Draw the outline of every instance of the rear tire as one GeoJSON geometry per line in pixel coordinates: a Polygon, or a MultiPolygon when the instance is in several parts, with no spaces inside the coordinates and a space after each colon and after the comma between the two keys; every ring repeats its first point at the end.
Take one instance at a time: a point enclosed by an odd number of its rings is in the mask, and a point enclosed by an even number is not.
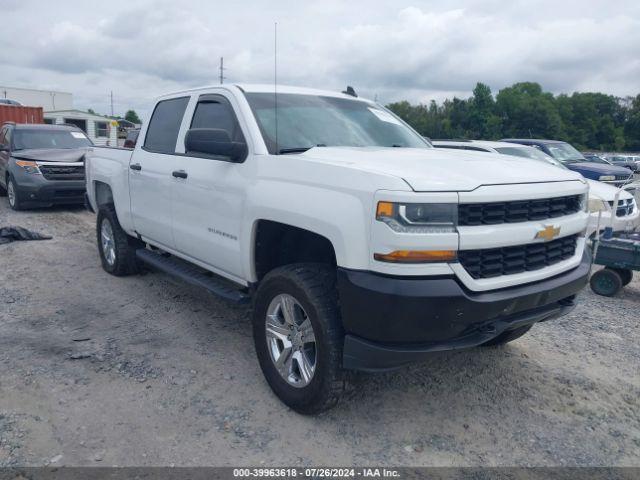
{"type": "Polygon", "coordinates": [[[633,277],[633,271],[628,269],[617,268],[613,268],[611,269],[619,274],[622,281],[622,285],[623,287],[627,285],[632,281],[633,277]]]}
{"type": "Polygon", "coordinates": [[[618,272],[607,267],[596,272],[591,276],[590,283],[591,288],[596,294],[610,297],[616,295],[623,285],[623,280],[618,272]]]}
{"type": "Polygon", "coordinates": [[[126,234],[120,225],[118,221],[114,205],[108,204],[100,207],[98,212],[97,221],[97,241],[99,253],[103,269],[109,273],[116,276],[122,276],[134,274],[139,272],[139,266],[136,258],[135,251],[139,248],[143,248],[144,244],[138,240],[126,234]]]}
{"type": "Polygon", "coordinates": [[[323,264],[302,263],[284,266],[269,272],[261,282],[256,294],[253,312],[253,332],[256,351],[260,366],[270,387],[283,403],[301,414],[316,414],[334,407],[349,386],[349,373],[342,368],[342,356],[344,333],[339,313],[337,294],[335,286],[335,269],[323,264]],[[304,327],[309,321],[312,329],[308,334],[304,327]],[[288,322],[287,318],[293,318],[294,322],[288,322]],[[306,343],[313,337],[312,343],[306,343]],[[301,341],[299,333],[303,333],[301,341]]]}
{"type": "Polygon", "coordinates": [[[515,329],[504,332],[499,335],[493,339],[481,345],[483,347],[498,346],[506,344],[515,340],[521,337],[527,333],[531,329],[533,325],[527,325],[515,329]]]}
{"type": "MultiPolygon", "coordinates": [[[[0,197],[4,197],[7,196],[7,191],[5,186],[4,188],[1,184],[0,186],[0,197]]],[[[8,178],[9,177],[5,178],[5,184],[9,183],[8,182],[8,178]]]]}

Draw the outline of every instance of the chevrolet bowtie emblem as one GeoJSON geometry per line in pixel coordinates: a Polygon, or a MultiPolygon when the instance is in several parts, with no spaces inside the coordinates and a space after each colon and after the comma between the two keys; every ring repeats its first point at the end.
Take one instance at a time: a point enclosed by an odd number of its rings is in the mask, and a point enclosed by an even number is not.
{"type": "Polygon", "coordinates": [[[545,225],[543,229],[537,232],[535,236],[536,239],[542,239],[545,241],[549,241],[558,236],[560,232],[561,227],[555,227],[552,225],[545,225]]]}

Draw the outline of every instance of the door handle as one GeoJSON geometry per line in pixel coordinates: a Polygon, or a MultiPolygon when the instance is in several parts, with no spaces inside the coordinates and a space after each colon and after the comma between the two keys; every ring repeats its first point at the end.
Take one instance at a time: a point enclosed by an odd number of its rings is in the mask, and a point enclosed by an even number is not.
{"type": "Polygon", "coordinates": [[[130,169],[132,170],[139,171],[143,168],[142,167],[139,163],[134,163],[136,164],[130,164],[130,169]]]}
{"type": "Polygon", "coordinates": [[[188,176],[187,172],[183,170],[172,171],[172,175],[177,178],[181,178],[186,179],[188,176]]]}

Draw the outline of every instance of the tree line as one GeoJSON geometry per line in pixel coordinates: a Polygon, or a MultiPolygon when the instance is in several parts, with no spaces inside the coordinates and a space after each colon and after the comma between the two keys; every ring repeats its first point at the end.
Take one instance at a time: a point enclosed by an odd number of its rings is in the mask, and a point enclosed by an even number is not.
{"type": "Polygon", "coordinates": [[[540,84],[533,82],[521,82],[502,89],[494,97],[489,86],[482,83],[477,83],[470,98],[466,99],[455,98],[445,100],[441,105],[432,100],[429,104],[413,105],[406,100],[386,105],[421,134],[433,139],[472,139],[495,140],[503,138],[540,138],[564,140],[583,150],[620,151],[640,151],[640,96],[623,98],[601,93],[579,93],[555,95],[549,92],[544,92],[540,84]]]}

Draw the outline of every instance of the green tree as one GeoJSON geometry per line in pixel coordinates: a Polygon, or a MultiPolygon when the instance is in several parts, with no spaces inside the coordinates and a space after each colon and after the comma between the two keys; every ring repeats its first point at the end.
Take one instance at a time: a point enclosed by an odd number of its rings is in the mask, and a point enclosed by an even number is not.
{"type": "Polygon", "coordinates": [[[142,122],[135,111],[133,110],[128,110],[125,115],[124,119],[135,124],[141,124],[142,122]]]}

